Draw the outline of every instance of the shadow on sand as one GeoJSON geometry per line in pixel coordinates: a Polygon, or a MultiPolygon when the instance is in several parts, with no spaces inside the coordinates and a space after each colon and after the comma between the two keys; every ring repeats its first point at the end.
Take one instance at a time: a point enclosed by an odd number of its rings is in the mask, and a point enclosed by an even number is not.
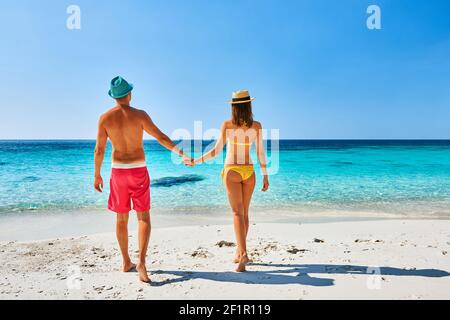
{"type": "Polygon", "coordinates": [[[187,281],[194,279],[202,279],[223,282],[230,282],[254,284],[280,285],[287,284],[297,284],[311,286],[330,286],[334,285],[334,279],[312,276],[312,274],[340,274],[363,275],[369,276],[375,273],[381,276],[385,275],[394,276],[438,277],[445,277],[450,276],[449,272],[443,270],[433,269],[406,269],[390,267],[379,267],[348,265],[308,264],[273,264],[253,263],[248,266],[259,266],[277,268],[273,270],[257,271],[248,271],[244,273],[228,272],[183,271],[178,271],[158,270],[151,273],[156,274],[162,274],[173,275],[177,277],[159,282],[152,282],[152,286],[159,286],[187,281]]]}

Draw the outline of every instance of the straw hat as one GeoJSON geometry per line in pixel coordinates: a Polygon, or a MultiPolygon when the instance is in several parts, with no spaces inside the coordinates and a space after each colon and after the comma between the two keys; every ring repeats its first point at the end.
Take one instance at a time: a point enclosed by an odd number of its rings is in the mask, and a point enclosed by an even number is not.
{"type": "Polygon", "coordinates": [[[232,100],[228,102],[232,104],[239,104],[247,102],[250,102],[256,99],[252,97],[251,98],[248,90],[240,90],[232,93],[232,100]]]}

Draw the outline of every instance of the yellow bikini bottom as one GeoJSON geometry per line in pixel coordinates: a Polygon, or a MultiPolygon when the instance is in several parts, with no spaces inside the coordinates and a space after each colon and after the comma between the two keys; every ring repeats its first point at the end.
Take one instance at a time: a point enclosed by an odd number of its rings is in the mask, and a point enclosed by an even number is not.
{"type": "Polygon", "coordinates": [[[231,170],[236,172],[240,174],[242,178],[243,181],[246,180],[252,176],[254,172],[254,168],[253,165],[225,165],[224,170],[223,168],[221,175],[223,179],[226,175],[227,172],[231,170]]]}

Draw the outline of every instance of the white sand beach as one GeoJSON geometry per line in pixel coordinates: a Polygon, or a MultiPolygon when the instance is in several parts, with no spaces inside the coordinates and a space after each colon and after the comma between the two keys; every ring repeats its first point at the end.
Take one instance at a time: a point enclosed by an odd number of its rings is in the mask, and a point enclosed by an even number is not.
{"type": "MultiPolygon", "coordinates": [[[[0,242],[0,257],[2,264],[0,275],[0,299],[450,299],[450,220],[382,220],[375,221],[341,222],[304,224],[259,223],[252,226],[249,237],[249,249],[253,263],[249,265],[246,273],[233,272],[234,235],[231,225],[171,227],[155,228],[152,233],[148,259],[148,267],[151,274],[152,284],[139,283],[136,272],[124,273],[118,272],[121,260],[114,234],[108,233],[60,239],[19,242],[0,242]]],[[[136,236],[132,233],[130,242],[132,253],[136,256],[136,236]]]]}

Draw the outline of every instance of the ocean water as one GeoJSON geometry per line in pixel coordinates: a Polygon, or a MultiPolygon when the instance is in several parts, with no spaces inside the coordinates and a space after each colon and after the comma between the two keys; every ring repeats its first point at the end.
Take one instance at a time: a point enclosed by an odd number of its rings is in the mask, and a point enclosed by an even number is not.
{"type": "MultiPolygon", "coordinates": [[[[262,212],[290,212],[295,215],[305,213],[318,215],[331,212],[336,215],[352,213],[376,217],[381,214],[403,217],[450,217],[450,140],[428,141],[397,141],[281,140],[279,144],[279,150],[269,152],[272,168],[279,167],[278,171],[270,176],[270,190],[266,193],[260,192],[262,181],[258,170],[257,181],[252,208],[262,212]]],[[[0,141],[0,215],[19,215],[24,213],[41,214],[53,212],[105,210],[109,188],[111,146],[108,146],[102,173],[105,184],[104,193],[100,194],[93,190],[93,152],[95,141],[0,141]]],[[[193,213],[206,215],[228,210],[226,195],[220,178],[221,164],[215,163],[205,164],[192,168],[171,161],[171,153],[154,141],[145,141],[145,147],[152,184],[152,209],[164,214],[193,213]]]]}

